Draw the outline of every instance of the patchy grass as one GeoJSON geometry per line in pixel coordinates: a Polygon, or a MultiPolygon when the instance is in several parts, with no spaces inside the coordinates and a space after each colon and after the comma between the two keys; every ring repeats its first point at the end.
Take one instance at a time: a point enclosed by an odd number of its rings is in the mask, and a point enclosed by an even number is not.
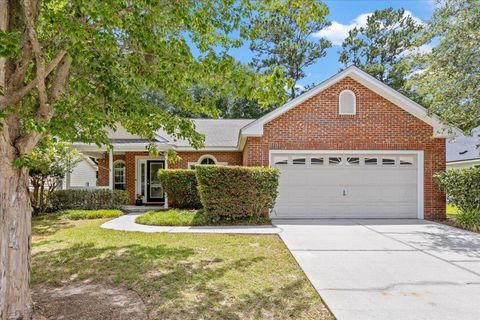
{"type": "Polygon", "coordinates": [[[446,211],[447,212],[447,216],[451,217],[455,217],[459,212],[459,210],[455,205],[451,204],[447,204],[446,211]]]}
{"type": "Polygon", "coordinates": [[[123,215],[123,212],[119,210],[68,210],[57,213],[57,215],[60,219],[75,220],[93,219],[106,218],[115,218],[123,215]]]}
{"type": "Polygon", "coordinates": [[[160,226],[190,226],[213,225],[231,225],[266,224],[270,224],[270,220],[265,217],[259,217],[246,219],[226,220],[216,219],[208,215],[202,210],[186,210],[173,209],[165,211],[150,211],[136,218],[136,222],[140,224],[160,226]]]}
{"type": "Polygon", "coordinates": [[[120,286],[135,291],[145,303],[150,319],[333,319],[320,298],[277,235],[244,235],[148,233],[126,232],[103,229],[99,227],[107,219],[70,221],[58,219],[34,220],[31,286],[70,285],[77,283],[88,283],[120,286]]]}

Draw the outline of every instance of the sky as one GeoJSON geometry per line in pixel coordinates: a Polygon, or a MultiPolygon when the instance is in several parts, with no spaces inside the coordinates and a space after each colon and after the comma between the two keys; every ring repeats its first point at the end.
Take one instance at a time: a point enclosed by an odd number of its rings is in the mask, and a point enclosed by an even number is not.
{"type": "MultiPolygon", "coordinates": [[[[319,36],[329,39],[332,43],[332,47],[328,49],[326,57],[322,58],[315,64],[306,69],[307,77],[299,81],[299,85],[303,86],[314,83],[318,83],[330,77],[338,72],[342,66],[338,61],[338,53],[341,49],[341,41],[348,35],[348,31],[356,26],[360,26],[365,23],[368,15],[378,9],[383,9],[389,7],[397,9],[402,7],[415,18],[421,21],[426,21],[430,18],[435,8],[435,0],[392,0],[388,1],[380,0],[324,0],[330,11],[326,19],[332,23],[328,30],[323,30],[319,36]]],[[[229,52],[238,60],[247,64],[253,56],[247,45],[229,52]]]]}

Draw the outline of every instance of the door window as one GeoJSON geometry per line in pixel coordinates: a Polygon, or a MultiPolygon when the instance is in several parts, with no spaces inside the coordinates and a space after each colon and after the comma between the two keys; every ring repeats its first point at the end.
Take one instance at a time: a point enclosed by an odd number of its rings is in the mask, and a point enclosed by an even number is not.
{"type": "Polygon", "coordinates": [[[150,180],[149,187],[149,197],[152,198],[163,198],[163,189],[159,180],[158,175],[159,170],[163,169],[163,163],[157,162],[150,162],[149,164],[150,168],[149,173],[149,182],[150,180]]]}

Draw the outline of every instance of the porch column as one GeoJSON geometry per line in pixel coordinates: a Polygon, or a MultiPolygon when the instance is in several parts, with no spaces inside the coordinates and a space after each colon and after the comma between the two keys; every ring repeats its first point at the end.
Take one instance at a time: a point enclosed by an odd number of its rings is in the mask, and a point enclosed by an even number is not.
{"type": "Polygon", "coordinates": [[[109,189],[112,190],[113,190],[114,182],[113,162],[113,151],[111,148],[109,151],[109,189]]]}
{"type": "Polygon", "coordinates": [[[64,181],[65,179],[65,184],[63,185],[63,189],[70,189],[71,177],[71,173],[69,172],[67,172],[64,181]]]}
{"type": "MultiPolygon", "coordinates": [[[[165,162],[164,167],[166,169],[168,169],[168,153],[166,150],[164,153],[164,158],[165,162]]],[[[164,209],[168,209],[168,198],[166,193],[164,193],[164,209]]]]}

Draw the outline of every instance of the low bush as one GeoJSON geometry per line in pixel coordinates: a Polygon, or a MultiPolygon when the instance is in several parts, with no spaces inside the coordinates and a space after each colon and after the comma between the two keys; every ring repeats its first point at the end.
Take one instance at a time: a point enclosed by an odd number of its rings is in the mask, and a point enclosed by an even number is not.
{"type": "Polygon", "coordinates": [[[201,204],[197,189],[197,182],[194,170],[180,169],[174,170],[160,170],[158,176],[164,190],[168,198],[169,206],[175,208],[180,208],[197,209],[201,208],[201,204]]]}
{"type": "Polygon", "coordinates": [[[455,205],[461,212],[465,212],[480,211],[480,168],[466,168],[464,169],[454,169],[443,172],[436,175],[437,182],[441,190],[447,194],[448,202],[455,205]]]}
{"type": "Polygon", "coordinates": [[[58,217],[62,219],[73,220],[93,219],[108,218],[115,218],[120,216],[124,213],[119,210],[69,210],[63,211],[58,213],[58,217]]]}
{"type": "Polygon", "coordinates": [[[269,167],[238,167],[216,166],[197,166],[195,169],[201,202],[207,213],[219,219],[238,219],[251,217],[268,216],[268,210],[273,208],[276,200],[279,174],[278,169],[269,167]]]}
{"type": "Polygon", "coordinates": [[[480,210],[473,210],[469,211],[462,211],[456,215],[455,219],[455,223],[462,228],[473,231],[478,232],[480,232],[480,210]]]}
{"type": "Polygon", "coordinates": [[[119,209],[128,203],[128,192],[121,190],[117,190],[97,189],[93,190],[79,189],[71,189],[67,190],[56,190],[52,199],[52,206],[55,211],[60,211],[73,209],[90,210],[113,209],[119,209]]]}

